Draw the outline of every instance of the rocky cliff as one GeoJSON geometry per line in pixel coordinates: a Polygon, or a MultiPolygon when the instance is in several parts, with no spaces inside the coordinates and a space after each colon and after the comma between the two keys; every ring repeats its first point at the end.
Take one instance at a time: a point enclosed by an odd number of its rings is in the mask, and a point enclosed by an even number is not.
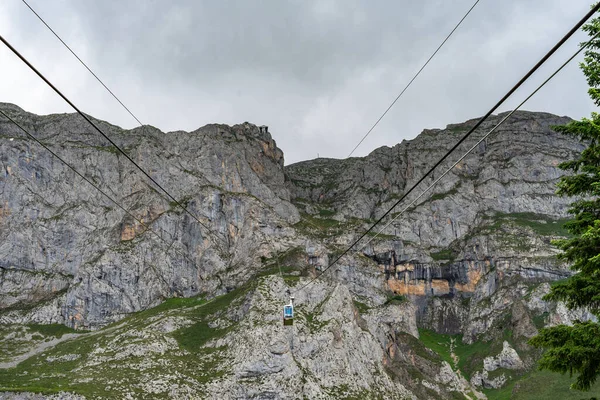
{"type": "Polygon", "coordinates": [[[300,219],[284,185],[283,155],[269,135],[250,124],[233,126],[210,125],[193,132],[172,132],[165,134],[151,127],[141,127],[128,132],[100,121],[100,126],[146,171],[193,214],[199,222],[182,210],[100,137],[78,115],[57,115],[41,117],[26,113],[14,106],[3,105],[23,126],[157,233],[144,232],[144,227],[62,164],[44,149],[28,140],[11,122],[1,122],[2,195],[0,261],[0,304],[4,307],[23,307],[61,297],[58,308],[43,310],[34,320],[62,323],[78,328],[94,329],[174,296],[191,296],[203,293],[217,294],[239,285],[249,278],[252,263],[270,251],[269,239],[275,236],[280,247],[293,232],[287,227],[300,219]]]}
{"type": "MultiPolygon", "coordinates": [[[[320,159],[284,166],[283,154],[266,130],[247,123],[233,126],[209,125],[192,132],[162,132],[148,125],[127,131],[99,120],[97,124],[195,217],[180,208],[104,141],[76,114],[36,116],[6,103],[1,108],[134,215],[134,219],[23,134],[15,125],[0,118],[0,326],[0,388],[24,393],[0,393],[0,398],[79,398],[482,398],[507,390],[517,397],[541,377],[531,372],[539,354],[525,343],[542,326],[588,317],[584,311],[575,314],[541,299],[551,283],[571,273],[556,260],[551,240],[566,234],[562,226],[570,200],[554,196],[555,184],[562,173],[556,166],[582,150],[582,145],[549,129],[570,119],[543,113],[518,112],[453,170],[431,193],[424,197],[367,246],[348,255],[304,290],[296,290],[321,272],[336,255],[390,207],[476,120],[424,132],[413,140],[376,150],[366,157],[342,160],[320,159]],[[287,300],[287,290],[295,291],[296,317],[294,327],[281,326],[281,307],[287,300]]],[[[502,117],[494,115],[457,154],[462,153],[502,117]]],[[[439,169],[421,190],[441,174],[439,169]]]]}

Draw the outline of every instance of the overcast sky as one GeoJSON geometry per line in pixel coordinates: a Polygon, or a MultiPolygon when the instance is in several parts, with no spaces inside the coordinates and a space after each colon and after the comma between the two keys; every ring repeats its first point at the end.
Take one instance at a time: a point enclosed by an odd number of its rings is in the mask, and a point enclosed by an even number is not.
{"type": "MultiPolygon", "coordinates": [[[[171,1],[129,0],[27,0],[31,5],[145,124],[151,124],[165,131],[192,130],[209,123],[235,124],[246,121],[268,125],[288,164],[318,156],[344,159],[474,2],[474,0],[318,0],[314,1],[252,0],[171,1]]],[[[437,128],[483,115],[502,95],[589,10],[591,0],[481,0],[463,24],[354,155],[364,155],[383,145],[390,146],[417,135],[425,128],[437,128]]],[[[0,33],[86,113],[127,128],[136,127],[136,121],[101,87],[20,0],[0,0],[0,33]]],[[[0,101],[15,103],[27,111],[41,114],[73,111],[5,47],[0,48],[0,101]]],[[[529,110],[545,111],[580,119],[596,109],[587,96],[587,84],[575,61],[524,107],[529,110]]],[[[500,111],[511,109],[573,52],[586,36],[580,32],[500,111]]]]}

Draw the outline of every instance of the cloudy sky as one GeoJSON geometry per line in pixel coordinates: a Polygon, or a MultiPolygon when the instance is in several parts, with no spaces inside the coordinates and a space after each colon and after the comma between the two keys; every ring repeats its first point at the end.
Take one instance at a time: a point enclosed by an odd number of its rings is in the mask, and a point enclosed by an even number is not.
{"type": "MultiPolygon", "coordinates": [[[[345,158],[472,4],[475,0],[295,0],[181,0],[177,1],[141,0],[27,0],[31,5],[144,123],[165,130],[192,130],[209,123],[240,123],[245,121],[266,125],[285,154],[286,164],[317,157],[345,158]]],[[[424,128],[437,128],[483,115],[521,76],[588,11],[592,0],[481,0],[454,35],[354,155],[364,155],[379,147],[415,137],[424,128]]],[[[85,112],[129,129],[137,122],[100,86],[20,0],[0,1],[0,33],[20,51],[85,112]]],[[[4,46],[0,50],[0,102],[12,102],[37,115],[73,111],[4,46]]],[[[586,95],[587,85],[576,63],[572,63],[524,108],[580,118],[596,109],[586,95]]],[[[568,42],[501,111],[511,109],[574,51],[586,35],[580,34],[568,42]]]]}

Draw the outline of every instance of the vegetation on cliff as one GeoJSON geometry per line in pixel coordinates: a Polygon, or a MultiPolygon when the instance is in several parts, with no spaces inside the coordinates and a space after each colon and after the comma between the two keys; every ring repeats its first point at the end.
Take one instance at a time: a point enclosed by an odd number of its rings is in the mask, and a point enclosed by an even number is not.
{"type": "MultiPolygon", "coordinates": [[[[559,195],[579,198],[571,206],[569,212],[575,218],[565,225],[573,238],[555,241],[563,251],[559,257],[571,263],[571,269],[578,273],[553,286],[546,299],[556,301],[564,301],[569,309],[586,308],[596,316],[600,317],[600,145],[600,114],[593,113],[591,117],[556,127],[556,131],[577,138],[588,146],[576,159],[559,164],[561,169],[571,172],[572,175],[563,176],[557,186],[559,195]]],[[[539,334],[530,341],[534,346],[547,348],[539,364],[540,368],[563,373],[577,374],[577,380],[571,387],[581,390],[589,390],[600,374],[600,324],[592,321],[576,321],[573,326],[561,325],[542,329],[539,334]]],[[[596,105],[600,105],[600,42],[597,37],[590,43],[581,67],[590,87],[588,93],[596,105]]],[[[596,18],[582,28],[593,38],[600,32],[600,18],[596,18]]]]}

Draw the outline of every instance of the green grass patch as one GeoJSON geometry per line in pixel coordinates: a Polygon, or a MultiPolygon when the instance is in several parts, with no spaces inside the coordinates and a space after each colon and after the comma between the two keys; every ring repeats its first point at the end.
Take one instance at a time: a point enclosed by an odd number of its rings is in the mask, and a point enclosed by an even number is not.
{"type": "Polygon", "coordinates": [[[64,334],[75,333],[82,333],[82,331],[75,330],[71,328],[61,324],[29,324],[25,326],[27,326],[30,331],[39,333],[45,336],[52,336],[57,338],[61,338],[64,334]]]}
{"type": "Polygon", "coordinates": [[[217,339],[223,336],[230,330],[226,328],[222,329],[215,328],[211,328],[207,321],[200,321],[189,327],[178,330],[174,335],[175,338],[178,342],[179,346],[193,353],[198,353],[209,340],[217,339]]]}
{"type": "MultiPolygon", "coordinates": [[[[71,360],[56,362],[48,362],[49,358],[63,356],[71,354],[83,355],[83,357],[92,350],[94,343],[94,338],[88,337],[82,337],[63,342],[48,350],[43,353],[32,357],[22,362],[15,367],[8,369],[0,369],[0,385],[8,391],[26,391],[49,394],[55,393],[62,390],[71,391],[74,389],[70,378],[73,370],[77,368],[81,363],[80,359],[71,360]]],[[[91,395],[79,390],[77,392],[86,395],[91,395]]]]}
{"type": "Polygon", "coordinates": [[[151,317],[159,314],[169,310],[180,308],[197,306],[206,303],[206,299],[205,299],[200,296],[194,296],[196,297],[180,298],[170,298],[155,307],[142,311],[132,314],[132,317],[139,319],[147,319],[151,317]]]}
{"type": "MultiPolygon", "coordinates": [[[[228,326],[227,310],[238,301],[242,300],[248,291],[257,286],[253,280],[250,284],[208,301],[199,297],[169,299],[156,307],[136,313],[94,334],[84,335],[62,342],[51,348],[22,362],[13,369],[0,369],[0,386],[8,391],[26,391],[48,394],[64,391],[74,392],[90,398],[123,398],[123,391],[137,393],[139,398],[144,397],[139,389],[124,382],[139,382],[141,378],[153,374],[159,376],[166,372],[156,365],[150,370],[139,370],[136,366],[148,358],[155,359],[168,360],[177,371],[201,383],[211,381],[227,373],[227,362],[222,357],[223,347],[216,348],[206,347],[208,341],[221,337],[236,328],[232,321],[228,326]],[[177,353],[156,354],[152,352],[144,356],[131,355],[117,363],[106,361],[88,367],[96,349],[101,348],[105,349],[101,354],[108,357],[114,357],[121,345],[116,342],[118,334],[123,334],[123,345],[142,344],[147,340],[128,333],[145,327],[153,323],[165,313],[184,316],[196,323],[171,333],[181,348],[190,351],[191,355],[181,355],[177,353]],[[220,317],[223,326],[211,327],[211,322],[220,317]],[[106,350],[116,345],[117,350],[106,350]],[[81,382],[82,378],[90,380],[81,382]]],[[[52,335],[58,337],[73,331],[68,328],[58,325],[29,325],[29,329],[47,336],[52,335]]],[[[168,397],[166,392],[153,397],[168,397]]]]}
{"type": "Polygon", "coordinates": [[[244,287],[241,287],[221,296],[216,297],[198,307],[192,309],[188,315],[199,321],[188,327],[175,331],[173,335],[178,342],[179,346],[191,352],[199,352],[206,343],[210,340],[222,337],[227,333],[231,331],[233,327],[219,328],[213,328],[209,326],[209,322],[215,317],[227,312],[234,302],[245,296],[255,285],[251,284],[244,287]]]}
{"type": "Polygon", "coordinates": [[[339,225],[339,221],[331,219],[325,218],[318,218],[306,213],[301,213],[301,220],[293,226],[297,229],[306,230],[326,230],[333,227],[339,225]]]}
{"type": "Polygon", "coordinates": [[[498,400],[510,399],[515,400],[553,400],[557,399],[564,400],[577,400],[588,399],[594,397],[600,397],[600,381],[593,385],[590,391],[584,392],[570,389],[570,385],[575,382],[575,377],[571,377],[567,374],[563,374],[546,371],[535,370],[510,385],[511,390],[507,391],[508,387],[498,391],[488,390],[487,392],[489,399],[498,400]]]}
{"type": "Polygon", "coordinates": [[[338,235],[349,232],[358,225],[353,221],[342,222],[334,219],[323,217],[316,217],[306,213],[301,213],[301,220],[293,226],[294,228],[304,235],[321,238],[325,238],[338,235]]]}
{"type": "Polygon", "coordinates": [[[378,232],[370,231],[367,234],[367,236],[372,237],[377,237],[378,239],[385,240],[396,240],[399,238],[398,237],[394,235],[384,234],[382,233],[378,234],[378,232]]]}
{"type": "Polygon", "coordinates": [[[117,149],[117,148],[112,145],[108,145],[110,146],[90,146],[90,148],[97,149],[95,150],[111,153],[117,155],[121,154],[117,149]]]}
{"type": "Polygon", "coordinates": [[[455,343],[454,353],[459,357],[458,367],[468,381],[474,372],[483,368],[483,359],[488,356],[498,354],[502,348],[502,341],[491,342],[477,341],[472,344],[465,344],[462,340],[462,335],[459,335],[455,343]]]}
{"type": "Polygon", "coordinates": [[[443,193],[436,193],[431,196],[429,200],[431,200],[430,201],[441,200],[447,197],[458,193],[461,185],[460,182],[458,184],[448,191],[443,193]]]}
{"type": "Polygon", "coordinates": [[[333,210],[325,209],[321,208],[320,210],[319,208],[319,216],[324,217],[330,217],[336,214],[337,213],[333,210]]]}
{"type": "Polygon", "coordinates": [[[488,373],[488,379],[492,380],[497,378],[503,376],[508,380],[514,375],[514,371],[507,369],[503,368],[499,368],[491,372],[490,370],[488,373]]]}
{"type": "Polygon", "coordinates": [[[488,400],[507,400],[511,399],[512,394],[516,381],[507,381],[504,386],[498,389],[488,389],[482,388],[481,391],[487,396],[488,400]]]}
{"type": "Polygon", "coordinates": [[[439,334],[433,331],[425,329],[419,329],[419,340],[428,348],[434,351],[440,356],[442,360],[447,361],[450,365],[454,365],[451,355],[450,349],[451,339],[454,337],[450,335],[439,334]]]}
{"type": "Polygon", "coordinates": [[[544,236],[554,236],[569,237],[570,235],[564,226],[564,224],[570,219],[554,219],[546,215],[524,212],[520,213],[496,213],[493,217],[489,218],[492,222],[491,227],[499,228],[505,224],[510,223],[519,226],[529,228],[539,235],[544,236]]]}
{"type": "MultiPolygon", "coordinates": [[[[418,339],[407,333],[399,332],[398,335],[398,341],[407,345],[407,348],[414,352],[417,355],[429,361],[435,362],[439,362],[444,359],[438,352],[431,348],[426,344],[427,338],[425,339],[425,343],[422,339],[418,339]]],[[[422,379],[426,379],[419,370],[415,367],[412,375],[417,378],[422,379]]],[[[420,334],[422,329],[419,329],[420,334]]]]}
{"type": "Polygon", "coordinates": [[[370,309],[370,307],[368,305],[357,300],[353,300],[354,305],[360,314],[364,314],[368,312],[370,309]]]}
{"type": "Polygon", "coordinates": [[[420,340],[424,345],[437,353],[444,360],[450,363],[450,365],[455,366],[451,356],[450,348],[452,339],[454,339],[454,353],[458,358],[458,367],[468,381],[472,374],[483,367],[483,359],[492,354],[496,354],[502,349],[502,344],[478,341],[472,344],[466,344],[462,342],[462,335],[452,335],[440,334],[430,330],[424,329],[419,329],[420,340]]]}
{"type": "Polygon", "coordinates": [[[449,261],[451,264],[456,259],[457,255],[457,253],[452,249],[448,248],[437,252],[430,253],[430,255],[434,261],[449,261]]]}
{"type": "Polygon", "coordinates": [[[447,131],[448,131],[454,134],[457,133],[461,133],[465,132],[471,128],[462,124],[457,124],[455,125],[450,125],[444,130],[447,131]]]}
{"type": "Polygon", "coordinates": [[[401,295],[391,295],[393,296],[389,296],[384,304],[384,305],[393,304],[401,304],[407,302],[407,298],[405,296],[401,295]]]}

